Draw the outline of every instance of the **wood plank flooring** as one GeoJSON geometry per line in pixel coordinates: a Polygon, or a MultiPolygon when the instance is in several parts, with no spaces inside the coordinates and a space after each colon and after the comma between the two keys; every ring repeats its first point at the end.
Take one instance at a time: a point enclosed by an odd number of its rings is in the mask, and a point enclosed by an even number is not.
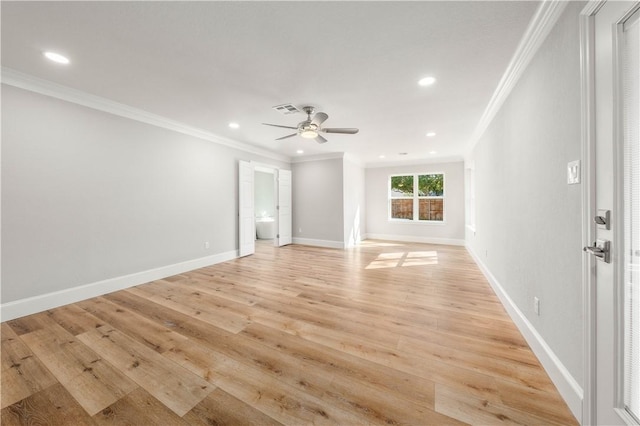
{"type": "Polygon", "coordinates": [[[356,249],[338,250],[294,245],[280,248],[259,242],[256,254],[1,324],[1,425],[36,424],[67,425],[291,425],[324,424],[448,425],[465,424],[571,425],[578,424],[467,252],[461,247],[366,241],[356,249]]]}

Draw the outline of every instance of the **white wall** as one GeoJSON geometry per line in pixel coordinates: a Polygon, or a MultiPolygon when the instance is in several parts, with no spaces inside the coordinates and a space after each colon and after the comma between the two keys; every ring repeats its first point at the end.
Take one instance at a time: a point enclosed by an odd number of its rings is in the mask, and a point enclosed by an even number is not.
{"type": "Polygon", "coordinates": [[[2,84],[2,303],[14,302],[80,287],[196,259],[235,256],[237,248],[237,193],[238,159],[253,160],[289,168],[287,164],[186,135],[2,84]],[[209,241],[209,250],[203,247],[209,241]]]}
{"type": "Polygon", "coordinates": [[[293,242],[336,247],[344,247],[343,168],[343,157],[330,159],[300,162],[292,164],[293,234],[293,242]]]}
{"type": "Polygon", "coordinates": [[[365,200],[366,187],[365,182],[365,169],[351,159],[345,156],[343,163],[343,174],[344,232],[343,240],[346,247],[352,247],[360,242],[366,235],[366,229],[365,225],[366,219],[365,211],[366,207],[365,200]]]}
{"type": "Polygon", "coordinates": [[[565,369],[580,387],[583,381],[582,301],[581,264],[581,185],[566,185],[567,163],[581,157],[579,39],[578,15],[584,3],[570,3],[470,156],[475,165],[476,233],[468,232],[467,241],[471,250],[559,360],[559,370],[565,369]],[[533,296],[540,298],[540,316],[534,313],[533,296]]]}
{"type": "Polygon", "coordinates": [[[372,168],[366,169],[366,210],[367,214],[366,225],[368,238],[376,238],[448,244],[464,244],[465,209],[464,202],[464,162],[450,162],[418,165],[372,168]],[[411,223],[390,221],[388,217],[388,188],[390,176],[405,173],[445,173],[445,221],[441,223],[411,223]]]}
{"type": "Polygon", "coordinates": [[[254,185],[255,203],[254,205],[256,217],[275,217],[275,186],[273,173],[271,173],[256,171],[254,185]]]}

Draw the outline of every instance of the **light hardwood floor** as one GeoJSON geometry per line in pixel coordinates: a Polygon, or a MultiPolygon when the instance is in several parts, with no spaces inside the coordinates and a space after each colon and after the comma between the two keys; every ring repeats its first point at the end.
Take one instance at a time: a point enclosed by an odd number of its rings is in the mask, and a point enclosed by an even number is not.
{"type": "Polygon", "coordinates": [[[354,250],[336,250],[293,245],[277,249],[261,242],[256,254],[12,321],[2,324],[1,425],[26,424],[236,425],[373,424],[402,425],[487,424],[568,425],[577,423],[464,247],[367,241],[354,250]]]}

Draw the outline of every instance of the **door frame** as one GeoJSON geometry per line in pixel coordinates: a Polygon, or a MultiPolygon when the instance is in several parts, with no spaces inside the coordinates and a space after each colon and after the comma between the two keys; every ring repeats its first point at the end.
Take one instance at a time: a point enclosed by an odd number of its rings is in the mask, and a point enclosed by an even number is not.
{"type": "MultiPolygon", "coordinates": [[[[291,171],[288,169],[284,169],[274,165],[251,160],[252,161],[245,161],[253,169],[252,179],[255,184],[255,172],[260,171],[274,174],[274,205],[278,208],[279,200],[279,187],[278,183],[279,175],[281,170],[286,170],[291,171]]],[[[279,211],[276,207],[275,223],[276,231],[276,238],[274,238],[274,246],[279,247],[280,245],[280,228],[281,228],[279,211]]],[[[242,220],[239,220],[238,225],[238,235],[242,234],[241,233],[242,220]]],[[[255,219],[255,202],[252,201],[253,216],[255,219]]],[[[255,224],[252,231],[255,236],[255,224]]],[[[239,218],[241,218],[240,207],[239,209],[239,218]]],[[[239,241],[239,253],[241,241],[239,241]]]]}
{"type": "MultiPolygon", "coordinates": [[[[581,157],[583,182],[582,193],[582,247],[590,246],[596,237],[596,226],[593,220],[597,212],[596,197],[595,155],[596,149],[595,82],[595,17],[607,0],[591,0],[580,13],[580,62],[581,84],[581,157]]],[[[614,178],[613,209],[611,220],[615,223],[613,227],[612,257],[614,261],[615,309],[615,360],[614,370],[619,378],[623,365],[621,358],[624,354],[623,343],[623,330],[619,325],[623,318],[623,298],[619,284],[621,264],[615,261],[622,249],[623,231],[620,225],[623,221],[622,176],[618,171],[623,158],[621,138],[622,133],[621,104],[621,83],[617,77],[619,68],[618,41],[619,32],[615,37],[612,47],[613,69],[613,108],[614,113],[613,130],[613,162],[614,178]]],[[[589,425],[597,422],[597,358],[597,338],[595,257],[584,252],[582,273],[583,289],[583,361],[584,365],[583,406],[581,424],[589,425]]],[[[614,400],[617,404],[623,396],[622,383],[616,382],[614,400]]],[[[633,424],[634,420],[622,409],[614,409],[626,423],[633,424]]],[[[622,20],[631,15],[638,8],[633,8],[622,20]]]]}
{"type": "MultiPolygon", "coordinates": [[[[596,231],[595,224],[592,220],[595,214],[595,61],[595,16],[599,9],[604,5],[605,1],[590,1],[580,13],[580,54],[581,94],[581,159],[583,183],[582,188],[582,247],[588,246],[596,231]]],[[[596,417],[596,341],[595,337],[596,325],[595,319],[596,304],[596,292],[593,283],[595,279],[592,275],[594,258],[585,253],[582,260],[583,306],[583,406],[581,424],[586,425],[594,424],[596,417]]]]}
{"type": "Polygon", "coordinates": [[[277,212],[277,238],[275,242],[277,246],[281,247],[292,243],[293,229],[292,222],[293,218],[292,211],[292,170],[278,169],[277,174],[276,190],[277,212]]]}

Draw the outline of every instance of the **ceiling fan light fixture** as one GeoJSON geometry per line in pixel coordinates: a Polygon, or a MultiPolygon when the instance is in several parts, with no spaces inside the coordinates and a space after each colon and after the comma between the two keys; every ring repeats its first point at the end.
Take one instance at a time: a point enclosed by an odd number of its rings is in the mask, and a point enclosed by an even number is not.
{"type": "Polygon", "coordinates": [[[304,138],[311,139],[316,138],[318,135],[317,131],[312,129],[303,129],[299,134],[300,136],[304,138]]]}
{"type": "Polygon", "coordinates": [[[261,124],[270,126],[295,130],[297,132],[283,137],[278,138],[275,140],[281,140],[296,136],[299,136],[306,139],[314,139],[317,143],[322,144],[328,141],[320,133],[354,134],[356,134],[360,130],[356,128],[321,128],[322,124],[329,118],[328,114],[321,112],[316,113],[312,116],[315,110],[314,106],[305,106],[301,109],[307,114],[307,120],[298,123],[297,127],[266,123],[261,124]]]}

